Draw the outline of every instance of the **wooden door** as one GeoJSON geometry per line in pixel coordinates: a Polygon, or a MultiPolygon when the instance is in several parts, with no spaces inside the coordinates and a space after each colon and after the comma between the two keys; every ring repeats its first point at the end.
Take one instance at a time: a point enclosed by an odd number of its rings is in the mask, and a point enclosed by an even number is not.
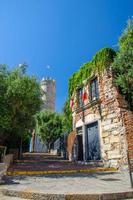
{"type": "Polygon", "coordinates": [[[94,123],[87,125],[87,144],[86,142],[87,146],[87,160],[93,160],[91,161],[99,160],[101,159],[100,152],[100,146],[99,137],[98,124],[99,123],[95,122],[94,123]]]}

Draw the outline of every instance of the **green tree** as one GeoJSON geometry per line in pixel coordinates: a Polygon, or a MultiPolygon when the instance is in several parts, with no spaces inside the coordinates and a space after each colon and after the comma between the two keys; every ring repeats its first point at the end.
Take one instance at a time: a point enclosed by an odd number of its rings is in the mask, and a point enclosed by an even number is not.
{"type": "Polygon", "coordinates": [[[63,120],[62,115],[59,114],[54,112],[44,110],[44,111],[39,112],[36,116],[36,132],[40,137],[45,144],[46,144],[49,151],[50,151],[51,146],[58,137],[61,136],[61,135],[63,131],[63,120]]]}
{"type": "Polygon", "coordinates": [[[22,144],[22,139],[25,133],[29,133],[29,130],[33,128],[34,124],[34,116],[39,109],[40,111],[41,101],[41,94],[40,85],[35,78],[36,77],[31,77],[27,75],[26,74],[26,65],[24,64],[8,72],[7,68],[5,66],[1,66],[0,69],[1,74],[0,81],[1,85],[0,90],[1,90],[0,95],[0,122],[1,127],[0,134],[1,143],[8,143],[9,140],[14,140],[14,137],[18,137],[21,138],[21,142],[22,144]],[[3,135],[5,136],[4,140],[2,139],[3,135]]]}
{"type": "Polygon", "coordinates": [[[6,138],[9,134],[9,129],[11,132],[11,119],[12,121],[11,116],[12,118],[11,113],[9,107],[7,96],[7,90],[8,86],[7,81],[8,73],[6,65],[0,65],[0,143],[2,146],[6,138]]]}
{"type": "Polygon", "coordinates": [[[69,132],[72,130],[72,112],[70,108],[70,100],[68,100],[70,99],[66,100],[65,104],[64,102],[63,110],[64,124],[63,122],[64,126],[64,131],[69,132]]]}
{"type": "Polygon", "coordinates": [[[133,110],[133,19],[129,19],[131,20],[128,20],[127,26],[123,33],[122,34],[119,40],[119,50],[112,66],[114,74],[114,82],[119,89],[120,92],[125,98],[128,102],[130,109],[133,110]]]}

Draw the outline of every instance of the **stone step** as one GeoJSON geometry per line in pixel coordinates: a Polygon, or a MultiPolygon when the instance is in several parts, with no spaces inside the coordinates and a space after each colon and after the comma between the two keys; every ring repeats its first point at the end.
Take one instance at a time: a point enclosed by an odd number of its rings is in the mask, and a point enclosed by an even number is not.
{"type": "MultiPolygon", "coordinates": [[[[102,162],[98,161],[100,162],[73,162],[57,160],[58,161],[48,160],[43,161],[31,160],[19,160],[11,166],[10,167],[8,170],[8,174],[21,173],[25,174],[27,171],[30,175],[32,173],[39,174],[41,171],[41,174],[52,173],[63,173],[83,171],[88,172],[88,170],[99,169],[97,170],[101,169],[103,170],[105,169],[102,162]],[[28,172],[29,171],[31,172],[28,172]]],[[[111,170],[110,168],[107,169],[111,170]]]]}
{"type": "MultiPolygon", "coordinates": [[[[114,200],[119,199],[123,200],[128,199],[132,199],[133,197],[133,191],[123,192],[106,193],[92,194],[77,194],[73,193],[69,194],[63,194],[59,193],[57,194],[39,193],[32,191],[20,191],[3,189],[2,192],[5,197],[6,195],[8,200],[8,197],[14,197],[14,199],[12,200],[19,200],[19,198],[27,199],[42,200],[114,200]]],[[[6,200],[5,198],[4,200],[6,200]]]]}
{"type": "MultiPolygon", "coordinates": [[[[17,197],[16,196],[7,196],[7,195],[3,195],[2,192],[0,192],[0,200],[26,200],[25,198],[17,197]]],[[[28,200],[28,199],[27,199],[28,200]]]]}
{"type": "Polygon", "coordinates": [[[81,161],[77,161],[78,164],[86,165],[96,167],[103,167],[104,165],[103,161],[87,161],[89,162],[85,161],[87,162],[81,161]]]}
{"type": "Polygon", "coordinates": [[[14,163],[14,167],[15,165],[17,166],[21,166],[19,167],[26,165],[24,166],[32,164],[31,165],[31,167],[33,163],[33,168],[36,164],[38,165],[40,164],[42,166],[46,164],[49,165],[47,164],[51,165],[49,164],[54,164],[55,166],[61,163],[61,164],[66,166],[69,165],[83,166],[94,167],[104,167],[104,166],[103,162],[86,162],[80,161],[74,162],[70,162],[67,160],[38,160],[40,161],[36,160],[16,160],[14,163]]]}
{"type": "Polygon", "coordinates": [[[47,170],[8,170],[6,175],[11,176],[26,175],[39,175],[54,174],[59,174],[74,173],[87,173],[102,172],[117,172],[117,169],[113,168],[102,168],[98,167],[96,168],[91,168],[83,169],[85,168],[77,169],[58,169],[60,170],[56,169],[58,170],[55,169],[51,170],[53,169],[47,170]]]}
{"type": "Polygon", "coordinates": [[[41,159],[37,160],[33,159],[25,159],[21,160],[15,160],[14,163],[38,163],[51,162],[68,162],[68,160],[56,160],[52,159],[54,160],[45,159],[41,159]]]}

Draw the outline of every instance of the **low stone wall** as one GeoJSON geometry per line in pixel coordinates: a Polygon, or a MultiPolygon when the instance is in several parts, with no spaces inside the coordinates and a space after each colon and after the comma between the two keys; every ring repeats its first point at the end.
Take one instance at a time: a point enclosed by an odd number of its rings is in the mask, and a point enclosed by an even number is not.
{"type": "Polygon", "coordinates": [[[2,181],[2,179],[5,174],[6,176],[7,167],[8,166],[4,163],[0,163],[0,184],[2,181]]]}
{"type": "Polygon", "coordinates": [[[19,149],[17,148],[15,149],[9,149],[9,154],[13,154],[13,159],[16,160],[18,159],[19,155],[19,149]]]}
{"type": "Polygon", "coordinates": [[[6,175],[7,170],[9,167],[12,162],[13,164],[13,154],[9,154],[5,155],[5,157],[3,159],[3,163],[0,163],[0,184],[2,181],[2,179],[4,175],[6,175]]]}
{"type": "Polygon", "coordinates": [[[5,155],[5,156],[3,160],[3,162],[7,167],[7,169],[10,165],[11,164],[13,163],[13,154],[9,154],[5,155]]]}
{"type": "Polygon", "coordinates": [[[58,155],[59,153],[58,149],[51,149],[50,152],[50,154],[54,155],[58,155]]]}

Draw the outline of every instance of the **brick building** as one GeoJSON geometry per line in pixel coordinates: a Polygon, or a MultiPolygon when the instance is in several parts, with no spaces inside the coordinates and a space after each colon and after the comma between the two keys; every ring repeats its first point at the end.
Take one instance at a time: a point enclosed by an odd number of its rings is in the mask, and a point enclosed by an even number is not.
{"type": "Polygon", "coordinates": [[[127,149],[133,149],[133,114],[128,108],[127,103],[119,93],[117,89],[113,84],[112,72],[110,68],[110,70],[106,70],[99,76],[98,74],[84,81],[82,87],[77,88],[77,89],[72,95],[71,100],[71,104],[73,120],[73,130],[76,130],[76,137],[75,142],[73,148],[73,159],[83,161],[91,161],[95,162],[100,161],[106,166],[111,167],[119,167],[127,162],[127,149]]]}

